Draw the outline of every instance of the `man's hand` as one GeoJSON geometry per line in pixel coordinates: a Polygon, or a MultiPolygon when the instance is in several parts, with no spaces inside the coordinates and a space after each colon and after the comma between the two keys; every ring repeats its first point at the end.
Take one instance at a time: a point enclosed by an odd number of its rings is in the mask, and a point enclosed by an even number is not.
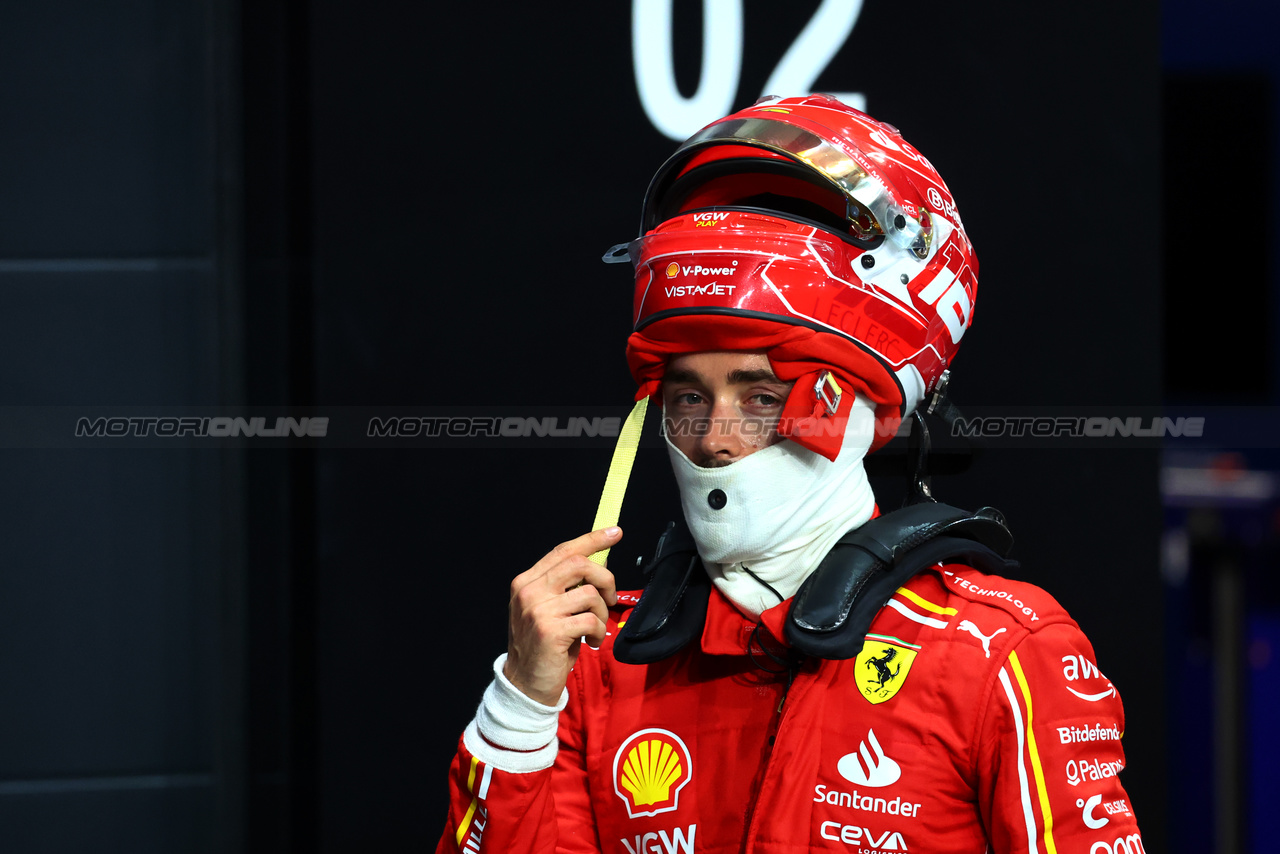
{"type": "Polygon", "coordinates": [[[528,570],[516,577],[511,584],[508,657],[503,671],[508,680],[523,693],[544,705],[553,706],[558,703],[584,638],[595,647],[605,638],[608,605],[616,604],[617,598],[614,576],[607,569],[588,560],[589,555],[614,545],[621,539],[621,529],[612,527],[586,534],[557,546],[528,570]]]}

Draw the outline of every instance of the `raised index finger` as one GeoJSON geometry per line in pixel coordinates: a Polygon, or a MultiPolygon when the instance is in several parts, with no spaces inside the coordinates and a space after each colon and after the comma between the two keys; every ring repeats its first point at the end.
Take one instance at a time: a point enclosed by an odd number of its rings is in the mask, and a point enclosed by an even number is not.
{"type": "Polygon", "coordinates": [[[560,543],[544,556],[531,568],[517,577],[512,584],[513,592],[539,577],[568,557],[576,555],[587,556],[616,544],[621,539],[621,530],[617,525],[584,534],[574,539],[560,543]]]}
{"type": "Polygon", "coordinates": [[[620,539],[621,531],[616,525],[606,528],[586,533],[572,540],[564,542],[558,545],[538,563],[554,564],[571,555],[577,555],[588,556],[613,545],[620,539]]]}

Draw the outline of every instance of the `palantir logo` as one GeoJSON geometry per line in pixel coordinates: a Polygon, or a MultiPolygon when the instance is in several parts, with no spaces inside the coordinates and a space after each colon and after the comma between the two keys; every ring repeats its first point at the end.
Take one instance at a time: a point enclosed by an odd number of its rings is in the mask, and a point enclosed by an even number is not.
{"type": "Polygon", "coordinates": [[[691,781],[692,765],[689,750],[680,738],[666,729],[651,728],[635,732],[619,747],[615,756],[613,771],[615,793],[625,802],[630,819],[677,810],[679,793],[691,781]]]}
{"type": "Polygon", "coordinates": [[[839,760],[837,768],[842,777],[854,784],[876,788],[892,785],[901,778],[901,769],[898,763],[886,756],[873,731],[869,729],[867,739],[859,744],[859,751],[847,754],[839,760]],[[869,741],[872,750],[867,750],[869,741]]]}

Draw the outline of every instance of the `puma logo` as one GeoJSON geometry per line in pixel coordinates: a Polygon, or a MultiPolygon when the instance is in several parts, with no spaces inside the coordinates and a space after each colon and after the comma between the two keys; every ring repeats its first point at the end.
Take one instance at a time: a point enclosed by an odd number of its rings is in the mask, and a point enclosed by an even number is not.
{"type": "Polygon", "coordinates": [[[1007,630],[1002,626],[989,636],[983,635],[976,625],[968,620],[964,620],[958,625],[957,630],[967,631],[981,642],[987,658],[990,658],[990,642],[999,634],[1007,630]]]}

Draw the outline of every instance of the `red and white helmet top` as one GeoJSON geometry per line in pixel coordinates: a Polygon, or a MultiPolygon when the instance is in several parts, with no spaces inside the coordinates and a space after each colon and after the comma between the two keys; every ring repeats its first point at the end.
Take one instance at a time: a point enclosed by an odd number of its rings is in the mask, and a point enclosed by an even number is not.
{"type": "MultiPolygon", "coordinates": [[[[667,359],[676,354],[709,350],[765,350],[779,379],[796,381],[782,418],[787,425],[816,415],[825,373],[876,403],[878,420],[889,425],[872,445],[876,448],[892,435],[892,427],[933,391],[972,321],[977,285],[977,260],[950,192],[932,165],[893,128],[827,95],[768,100],[712,123],[688,139],[655,175],[644,202],[641,236],[627,247],[635,270],[634,331],[628,341],[628,361],[641,396],[658,394],[667,359]]],[[[842,436],[802,430],[788,437],[834,460],[842,436]]],[[[854,395],[849,395],[832,417],[846,416],[854,395]]]]}

